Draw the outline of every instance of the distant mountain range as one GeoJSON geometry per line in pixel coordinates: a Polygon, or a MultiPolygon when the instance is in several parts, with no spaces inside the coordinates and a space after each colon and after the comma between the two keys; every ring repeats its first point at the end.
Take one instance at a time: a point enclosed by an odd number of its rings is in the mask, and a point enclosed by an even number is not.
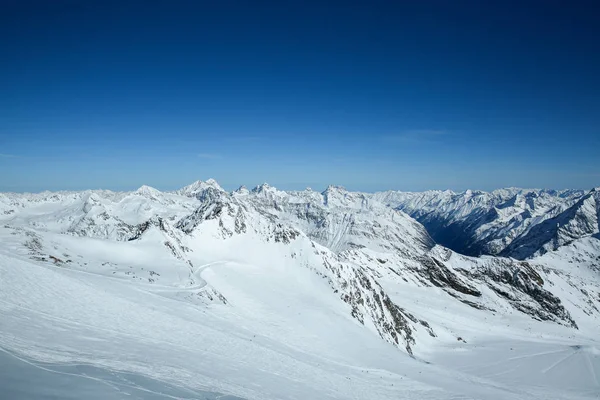
{"type": "Polygon", "coordinates": [[[578,239],[598,234],[600,213],[600,192],[596,188],[589,191],[575,190],[539,190],[510,188],[486,192],[469,190],[461,193],[455,193],[450,191],[404,192],[389,191],[375,194],[374,198],[392,207],[407,213],[423,224],[436,242],[466,255],[498,255],[520,259],[528,259],[559,248],[578,239]]]}

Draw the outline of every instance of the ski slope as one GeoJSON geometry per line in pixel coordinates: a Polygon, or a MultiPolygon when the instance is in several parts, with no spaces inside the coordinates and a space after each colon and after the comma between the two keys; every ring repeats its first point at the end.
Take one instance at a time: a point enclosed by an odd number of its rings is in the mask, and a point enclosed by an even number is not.
{"type": "MultiPolygon", "coordinates": [[[[529,398],[591,398],[598,393],[599,356],[597,343],[576,338],[561,338],[557,344],[550,339],[505,339],[500,343],[469,343],[433,351],[422,359],[413,359],[366,331],[334,306],[332,299],[315,295],[310,276],[299,276],[292,280],[289,274],[264,267],[226,263],[208,266],[199,274],[223,293],[233,307],[214,305],[204,309],[148,289],[145,285],[119,281],[106,276],[37,265],[1,256],[0,260],[2,283],[0,302],[2,329],[0,347],[12,354],[52,365],[50,369],[76,364],[136,375],[188,390],[223,394],[249,399],[382,399],[404,397],[421,399],[448,398],[524,399],[529,398]],[[510,346],[511,354],[520,355],[510,358],[505,355],[510,346]]],[[[130,389],[120,388],[123,395],[130,389]]]]}

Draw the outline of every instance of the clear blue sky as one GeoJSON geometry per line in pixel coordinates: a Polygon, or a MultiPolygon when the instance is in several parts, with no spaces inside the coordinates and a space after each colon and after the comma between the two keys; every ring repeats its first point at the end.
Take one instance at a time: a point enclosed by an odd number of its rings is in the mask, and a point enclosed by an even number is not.
{"type": "Polygon", "coordinates": [[[218,1],[45,1],[3,0],[0,16],[0,191],[28,191],[95,188],[132,189],[147,184],[167,191],[200,179],[216,178],[226,188],[267,182],[285,189],[311,187],[320,189],[331,183],[357,190],[491,189],[504,186],[589,188],[600,185],[600,13],[595,2],[561,1],[396,1],[392,2],[218,1]]]}

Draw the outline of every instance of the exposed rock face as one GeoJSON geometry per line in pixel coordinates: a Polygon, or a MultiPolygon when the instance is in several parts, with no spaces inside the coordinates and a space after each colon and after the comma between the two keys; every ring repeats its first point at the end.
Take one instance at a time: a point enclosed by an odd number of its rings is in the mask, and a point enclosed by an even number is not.
{"type": "Polygon", "coordinates": [[[457,276],[457,274],[448,269],[444,264],[433,257],[425,257],[420,260],[425,269],[420,270],[424,272],[424,277],[435,286],[450,289],[460,293],[472,296],[479,297],[481,296],[481,292],[474,288],[457,276]]]}
{"type": "Polygon", "coordinates": [[[577,325],[569,313],[564,307],[560,299],[544,288],[544,281],[539,273],[528,263],[515,263],[508,260],[497,259],[487,261],[479,269],[467,272],[467,276],[483,281],[496,293],[507,300],[514,308],[539,320],[549,320],[577,328],[577,325]]]}

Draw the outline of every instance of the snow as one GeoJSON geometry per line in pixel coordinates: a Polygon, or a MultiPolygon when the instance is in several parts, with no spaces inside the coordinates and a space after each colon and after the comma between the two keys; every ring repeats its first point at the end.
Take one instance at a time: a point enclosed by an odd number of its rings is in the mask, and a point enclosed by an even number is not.
{"type": "Polygon", "coordinates": [[[569,398],[592,398],[597,395],[600,375],[600,348],[598,344],[590,345],[570,345],[554,343],[541,340],[537,342],[489,338],[485,341],[473,345],[478,347],[476,351],[470,351],[465,348],[452,348],[438,351],[433,358],[434,362],[464,373],[472,374],[483,379],[492,379],[497,382],[509,385],[517,390],[521,387],[527,387],[531,394],[542,396],[550,390],[569,398]]]}
{"type": "Polygon", "coordinates": [[[211,178],[204,182],[199,180],[176,191],[175,194],[190,197],[195,197],[199,193],[209,188],[214,189],[220,192],[224,192],[224,189],[219,185],[217,181],[211,178]]]}
{"type": "Polygon", "coordinates": [[[488,192],[467,190],[461,194],[450,191],[402,192],[391,191],[376,193],[370,197],[409,214],[425,225],[432,237],[439,243],[445,245],[465,254],[477,256],[483,254],[511,256],[520,259],[531,258],[544,253],[577,238],[598,230],[598,223],[594,204],[586,204],[594,201],[593,191],[587,192],[579,190],[560,190],[506,188],[488,192]],[[555,220],[573,225],[558,232],[558,241],[553,240],[553,229],[537,225],[555,220]],[[586,199],[585,208],[577,205],[586,199]],[[526,251],[518,248],[525,247],[526,251]]]}
{"type": "Polygon", "coordinates": [[[210,400],[242,400],[242,399],[222,394],[194,390],[176,386],[140,375],[97,367],[93,365],[81,364],[48,363],[36,361],[12,354],[4,351],[0,351],[0,384],[4,397],[12,399],[52,399],[63,400],[67,399],[116,400],[125,398],[130,399],[183,399],[200,398],[210,400]],[[35,381],[35,385],[30,384],[35,381]]]}
{"type": "MultiPolygon", "coordinates": [[[[317,298],[310,276],[294,280],[273,277],[273,270],[230,263],[209,267],[202,275],[232,302],[232,308],[216,307],[202,309],[160,296],[130,283],[109,281],[104,277],[12,261],[3,256],[0,260],[4,285],[0,302],[3,325],[1,347],[45,363],[62,364],[68,363],[87,364],[105,370],[125,372],[197,391],[220,392],[244,398],[379,398],[454,398],[458,394],[471,398],[528,398],[532,394],[545,398],[561,398],[552,394],[574,388],[567,386],[543,391],[517,374],[514,381],[504,377],[499,383],[482,374],[480,350],[473,350],[473,360],[461,360],[462,365],[471,365],[476,372],[477,380],[468,372],[456,373],[451,365],[445,368],[411,359],[364,330],[332,307],[331,300],[317,298]]],[[[599,386],[591,379],[568,380],[571,375],[561,378],[578,387],[572,394],[590,395],[599,386]]],[[[581,355],[597,369],[599,360],[591,346],[581,355]]],[[[557,345],[544,347],[557,352],[566,347],[557,345]]],[[[528,365],[518,364],[523,374],[530,369],[528,365]]],[[[487,346],[482,346],[484,351],[497,351],[487,346]]],[[[498,360],[490,356],[489,364],[498,360]]],[[[517,346],[509,341],[506,345],[517,346]]]]}
{"type": "MultiPolygon", "coordinates": [[[[217,391],[247,398],[352,398],[354,392],[370,393],[378,398],[393,398],[397,393],[391,384],[401,385],[402,377],[387,371],[381,376],[364,378],[362,368],[368,368],[368,363],[355,363],[361,353],[366,362],[375,358],[364,352],[377,352],[384,361],[389,358],[385,354],[394,350],[341,315],[325,324],[335,313],[324,318],[313,314],[294,298],[286,298],[284,290],[272,294],[269,286],[253,290],[253,286],[262,276],[257,268],[241,269],[236,265],[213,267],[212,272],[223,271],[222,275],[232,286],[231,278],[243,272],[243,282],[256,275],[244,288],[250,292],[224,292],[238,306],[229,311],[218,309],[201,309],[146,291],[141,287],[96,276],[12,261],[1,257],[3,288],[0,302],[3,330],[0,346],[44,362],[62,363],[73,362],[91,364],[104,369],[126,371],[198,390],[217,391]],[[260,293],[269,300],[266,304],[260,297],[249,303],[249,294],[260,293]],[[353,379],[361,383],[355,388],[347,382],[353,379]],[[350,350],[349,341],[357,355],[339,349],[350,350]],[[321,354],[318,349],[329,349],[321,354]],[[303,313],[306,318],[296,316],[303,313]],[[366,347],[356,345],[366,343],[366,347]]],[[[425,390],[417,381],[409,386],[416,391],[425,390]]],[[[399,361],[406,357],[399,353],[399,361]]]]}
{"type": "MultiPolygon", "coordinates": [[[[434,244],[422,226],[403,212],[391,209],[373,196],[332,186],[322,193],[312,191],[284,192],[264,184],[253,191],[224,192],[215,181],[197,182],[173,194],[144,186],[133,193],[93,192],[26,195],[0,194],[2,207],[16,212],[0,216],[0,385],[11,398],[100,398],[154,398],[325,399],[595,399],[600,391],[599,375],[600,287],[600,240],[589,235],[524,264],[509,259],[466,257],[434,244]],[[534,298],[542,293],[544,301],[560,300],[546,308],[534,298]],[[503,281],[506,270],[514,281],[503,281]],[[568,323],[571,317],[579,329],[568,323]]],[[[501,195],[510,198],[516,190],[501,195]]]]}

